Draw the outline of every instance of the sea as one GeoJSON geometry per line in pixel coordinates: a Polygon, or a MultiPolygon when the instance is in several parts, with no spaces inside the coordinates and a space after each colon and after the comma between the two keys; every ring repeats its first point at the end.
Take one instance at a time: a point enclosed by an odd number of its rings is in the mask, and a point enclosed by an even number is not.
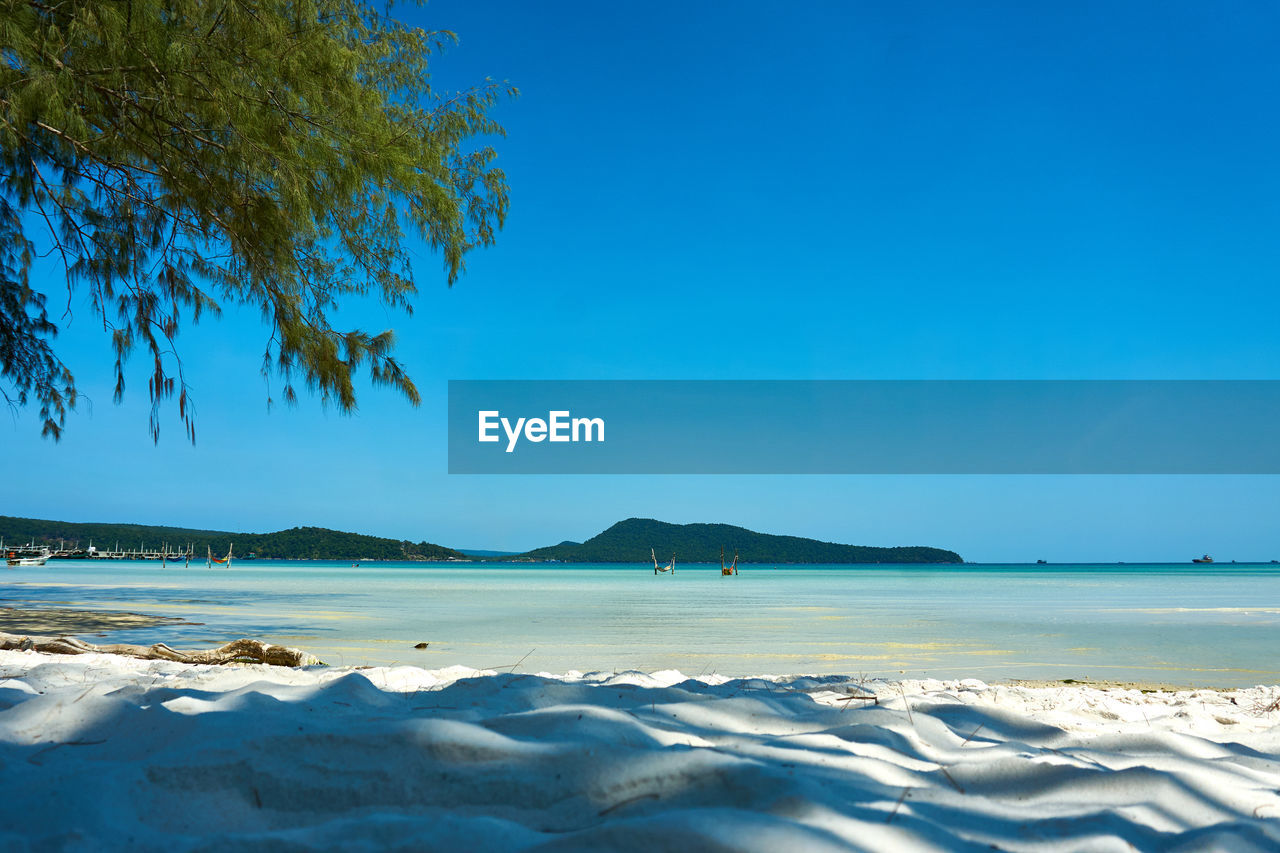
{"type": "Polygon", "coordinates": [[[0,607],[74,609],[145,614],[181,620],[160,625],[80,634],[88,642],[166,643],[176,648],[212,648],[239,636],[304,648],[331,665],[412,665],[436,669],[452,665],[526,673],[679,670],[687,675],[830,674],[893,678],[951,678],[1116,681],[1223,687],[1280,683],[1280,564],[960,565],[745,565],[737,576],[723,577],[717,565],[678,565],[675,574],[654,575],[652,565],[522,564],[277,561],[235,561],[231,568],[121,561],[51,560],[43,567],[0,568],[0,607]]]}

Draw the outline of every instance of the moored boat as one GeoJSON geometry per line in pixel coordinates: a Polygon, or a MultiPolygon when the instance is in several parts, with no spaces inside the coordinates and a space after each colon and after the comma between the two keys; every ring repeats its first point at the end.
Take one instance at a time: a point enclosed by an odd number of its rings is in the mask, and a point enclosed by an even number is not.
{"type": "Polygon", "coordinates": [[[1213,563],[1214,561],[1210,555],[1206,554],[1199,558],[1193,558],[1192,563],[1202,564],[1213,563]]]}
{"type": "Polygon", "coordinates": [[[33,556],[17,556],[16,552],[9,552],[6,565],[14,567],[44,566],[52,554],[46,547],[41,554],[33,556]]]}

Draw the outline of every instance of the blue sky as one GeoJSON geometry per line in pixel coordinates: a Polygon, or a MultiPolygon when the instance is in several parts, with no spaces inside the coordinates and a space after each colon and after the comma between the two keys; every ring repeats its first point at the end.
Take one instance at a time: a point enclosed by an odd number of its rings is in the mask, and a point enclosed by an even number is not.
{"type": "MultiPolygon", "coordinates": [[[[1276,335],[1280,176],[1273,39],[1280,13],[1272,4],[1113,3],[1033,4],[524,3],[470,0],[402,10],[421,25],[456,30],[462,43],[437,62],[436,86],[455,89],[489,77],[511,80],[523,93],[495,113],[510,133],[498,146],[511,185],[512,213],[496,247],[470,256],[468,274],[449,290],[438,258],[416,246],[420,299],[412,319],[360,304],[345,314],[352,324],[397,329],[400,354],[424,394],[420,409],[364,383],[357,416],[327,412],[315,398],[269,412],[258,368],[266,333],[254,315],[231,310],[179,338],[198,409],[199,444],[190,448],[173,413],[156,448],[147,434],[146,364],[135,363],[125,404],[112,405],[109,342],[79,293],[60,350],[94,404],[75,415],[61,445],[42,440],[30,411],[0,423],[7,467],[25,472],[0,489],[0,514],[265,531],[306,523],[457,546],[517,550],[591,535],[625,516],[741,524],[754,529],[869,545],[926,544],[952,548],[971,560],[1181,560],[1208,550],[1220,559],[1280,559],[1280,481],[1273,477],[591,477],[471,477],[446,474],[445,397],[447,379],[1280,378],[1280,336],[1276,335]]],[[[56,268],[48,268],[50,293],[62,286],[56,268]]]]}

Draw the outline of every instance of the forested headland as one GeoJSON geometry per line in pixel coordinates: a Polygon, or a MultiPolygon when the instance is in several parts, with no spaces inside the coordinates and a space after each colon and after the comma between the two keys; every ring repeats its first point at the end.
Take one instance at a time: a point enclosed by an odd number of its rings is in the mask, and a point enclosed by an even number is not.
{"type": "Polygon", "coordinates": [[[568,542],[537,549],[511,559],[554,560],[565,562],[644,562],[650,558],[650,549],[654,549],[660,561],[665,563],[674,554],[678,562],[717,562],[723,547],[729,560],[736,549],[741,563],[773,563],[859,564],[868,563],[962,563],[962,558],[956,552],[927,546],[882,547],[841,544],[794,536],[764,534],[728,524],[672,524],[650,519],[631,518],[620,522],[582,543],[568,542]]]}
{"type": "Polygon", "coordinates": [[[131,524],[82,523],[0,516],[0,535],[7,546],[26,544],[32,540],[38,546],[86,549],[91,543],[98,549],[138,549],[144,544],[148,550],[158,550],[166,544],[171,552],[191,548],[197,558],[211,550],[216,555],[225,555],[234,542],[236,555],[242,558],[252,553],[262,559],[409,560],[436,561],[467,558],[462,552],[427,542],[411,542],[315,527],[298,527],[270,533],[246,533],[131,524]]]}

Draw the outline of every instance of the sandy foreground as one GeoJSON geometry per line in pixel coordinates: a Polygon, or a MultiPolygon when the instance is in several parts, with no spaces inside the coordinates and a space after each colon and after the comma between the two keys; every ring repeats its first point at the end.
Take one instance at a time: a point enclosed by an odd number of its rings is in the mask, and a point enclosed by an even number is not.
{"type": "Polygon", "coordinates": [[[94,655],[71,657],[0,651],[0,850],[532,850],[595,849],[640,850],[1280,850],[1280,688],[1162,692],[1070,686],[990,686],[978,681],[868,681],[838,677],[687,678],[679,673],[500,674],[467,669],[204,667],[94,655]]]}

